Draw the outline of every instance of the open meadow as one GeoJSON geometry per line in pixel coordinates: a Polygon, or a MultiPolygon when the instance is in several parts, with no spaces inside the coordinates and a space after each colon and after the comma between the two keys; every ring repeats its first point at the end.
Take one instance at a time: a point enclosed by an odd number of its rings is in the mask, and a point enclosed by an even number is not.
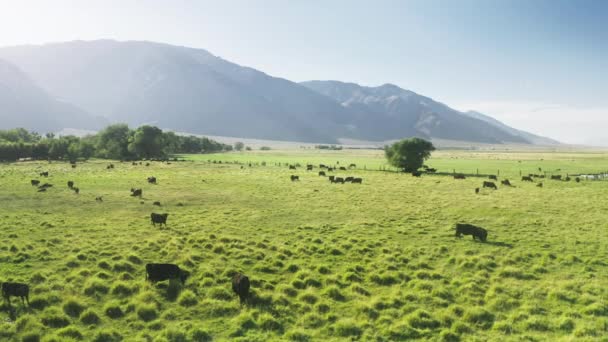
{"type": "Polygon", "coordinates": [[[599,152],[522,152],[436,151],[426,164],[441,173],[414,177],[389,168],[381,150],[318,151],[314,150],[270,151],[180,156],[187,161],[136,165],[128,162],[93,160],[72,167],[67,163],[28,162],[0,164],[0,280],[30,284],[29,307],[15,297],[0,306],[0,341],[402,341],[415,339],[437,341],[608,341],[608,181],[550,181],[549,176],[608,171],[608,154],[599,152]],[[192,273],[183,286],[178,282],[146,282],[146,263],[173,263],[192,273]],[[362,184],[333,184],[318,174],[320,164],[358,167],[327,175],[361,177],[362,184]],[[487,242],[455,237],[454,225],[462,221],[488,229],[487,242]],[[251,297],[243,307],[231,287],[231,276],[240,271],[251,279],[251,297]],[[469,174],[498,174],[498,190],[478,189],[487,178],[470,176],[460,181],[448,175],[454,171],[469,174]],[[166,227],[153,226],[149,220],[151,213],[169,213],[166,227]],[[42,193],[29,183],[33,178],[54,186],[42,193]],[[522,183],[521,175],[546,173],[548,178],[522,183]],[[130,188],[143,188],[142,199],[130,196],[130,188]],[[77,195],[65,185],[71,180],[81,191],[77,195]],[[156,186],[145,181],[151,175],[158,179],[156,186]],[[507,177],[514,187],[499,185],[507,177]],[[300,181],[290,181],[290,175],[299,175],[300,181]],[[306,171],[306,164],[315,164],[313,171],[306,171]],[[302,165],[291,171],[288,164],[302,165]],[[38,174],[48,170],[48,178],[38,174]]]}

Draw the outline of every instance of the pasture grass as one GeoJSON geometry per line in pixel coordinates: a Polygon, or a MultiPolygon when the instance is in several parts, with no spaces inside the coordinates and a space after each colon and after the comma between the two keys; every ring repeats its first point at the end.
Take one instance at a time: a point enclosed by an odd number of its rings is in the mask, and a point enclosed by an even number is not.
{"type": "Polygon", "coordinates": [[[17,297],[0,306],[0,340],[15,341],[223,341],[297,341],[404,340],[463,341],[510,340],[597,341],[608,337],[608,238],[606,206],[607,181],[544,181],[544,188],[518,181],[520,173],[591,173],[608,169],[608,154],[594,153],[437,151],[427,164],[445,172],[496,174],[510,178],[515,186],[474,192],[484,179],[473,177],[458,181],[447,175],[424,175],[419,178],[396,172],[386,164],[380,151],[272,151],[186,156],[188,161],[142,165],[114,162],[116,169],[106,170],[107,161],[92,160],[72,169],[68,163],[29,162],[0,165],[0,281],[26,282],[31,286],[30,306],[23,306],[17,297]],[[315,171],[289,170],[286,164],[337,164],[357,164],[357,168],[332,174],[363,178],[363,184],[331,184],[315,171]],[[145,264],[151,262],[175,263],[192,273],[184,287],[178,282],[146,283],[145,264]],[[473,241],[470,236],[455,239],[453,227],[458,221],[476,224],[489,229],[488,243],[473,241]],[[231,289],[231,275],[243,271],[252,281],[251,297],[243,307],[231,289]],[[150,225],[150,212],[169,213],[167,228],[150,225]],[[32,178],[55,185],[41,194],[30,184],[32,178]],[[129,196],[131,187],[143,188],[142,199],[129,196]],[[78,196],[66,186],[70,179],[82,190],[78,196]],[[146,184],[147,176],[157,176],[158,185],[146,184]],[[38,172],[49,170],[48,180],[39,177],[38,172]],[[290,174],[300,175],[300,181],[290,182],[290,174]]]}

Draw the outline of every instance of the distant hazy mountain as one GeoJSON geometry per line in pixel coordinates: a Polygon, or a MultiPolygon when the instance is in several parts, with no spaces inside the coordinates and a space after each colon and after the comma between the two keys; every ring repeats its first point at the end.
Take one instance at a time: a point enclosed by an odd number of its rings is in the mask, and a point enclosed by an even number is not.
{"type": "Polygon", "coordinates": [[[461,113],[431,99],[389,84],[374,88],[333,81],[315,81],[299,84],[226,61],[204,50],[147,42],[121,42],[102,40],[0,48],[0,57],[14,63],[47,92],[79,107],[91,114],[104,117],[113,122],[126,122],[133,126],[151,124],[176,131],[221,136],[308,142],[333,143],[342,138],[382,141],[412,136],[487,143],[537,143],[531,135],[471,114],[461,113]]]}
{"type": "Polygon", "coordinates": [[[377,87],[366,87],[355,84],[336,81],[308,81],[301,84],[319,93],[330,97],[340,104],[354,113],[351,128],[353,133],[365,137],[369,140],[385,140],[398,139],[404,136],[417,136],[421,137],[473,142],[490,143],[546,143],[543,138],[511,128],[489,117],[479,114],[462,113],[432,99],[398,87],[391,84],[387,84],[377,87]]]}
{"type": "Polygon", "coordinates": [[[93,119],[82,110],[72,105],[57,100],[35,84],[31,79],[14,65],[0,59],[0,129],[5,129],[21,127],[42,132],[51,132],[65,127],[78,128],[89,128],[94,129],[99,128],[101,123],[93,119]]]}
{"type": "Polygon", "coordinates": [[[187,48],[147,42],[121,42],[105,41],[74,42],[36,46],[23,46],[0,49],[0,56],[17,64],[25,70],[47,90],[83,108],[92,114],[105,116],[113,121],[126,122],[134,126],[147,123],[174,130],[195,133],[269,139],[326,142],[333,142],[348,118],[348,112],[332,100],[295,83],[283,79],[272,77],[254,69],[242,67],[214,56],[204,50],[187,48]]]}

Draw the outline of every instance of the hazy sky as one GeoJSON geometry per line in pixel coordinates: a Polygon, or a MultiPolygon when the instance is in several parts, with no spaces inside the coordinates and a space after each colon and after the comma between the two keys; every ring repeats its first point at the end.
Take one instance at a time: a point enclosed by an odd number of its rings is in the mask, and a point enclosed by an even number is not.
{"type": "Polygon", "coordinates": [[[511,1],[485,0],[475,1],[335,0],[214,0],[206,1],[166,0],[84,0],[0,0],[0,46],[52,42],[82,39],[150,40],[205,49],[228,60],[295,81],[318,79],[333,79],[369,85],[392,83],[428,96],[461,110],[475,109],[495,117],[510,125],[572,143],[608,143],[608,1],[517,0],[511,1]]]}

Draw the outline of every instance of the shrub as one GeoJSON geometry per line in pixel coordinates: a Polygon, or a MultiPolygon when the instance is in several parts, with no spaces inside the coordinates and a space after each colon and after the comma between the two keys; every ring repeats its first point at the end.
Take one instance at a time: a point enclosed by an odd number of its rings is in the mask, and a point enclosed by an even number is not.
{"type": "Polygon", "coordinates": [[[440,326],[440,322],[436,320],[427,312],[423,310],[416,310],[407,317],[407,323],[412,327],[418,329],[435,329],[440,326]]]}
{"type": "Polygon", "coordinates": [[[62,337],[66,337],[78,340],[82,340],[83,339],[83,335],[77,328],[73,327],[67,327],[57,331],[57,335],[62,337]]]}
{"type": "Polygon", "coordinates": [[[116,282],[113,286],[111,290],[111,294],[116,295],[114,296],[124,297],[132,295],[135,291],[135,289],[131,287],[128,283],[124,282],[116,282]]]}
{"type": "Polygon", "coordinates": [[[84,324],[89,325],[95,325],[99,323],[100,322],[100,318],[97,313],[90,309],[89,309],[82,313],[80,317],[80,321],[84,324]]]}
{"type": "Polygon", "coordinates": [[[124,315],[119,303],[115,301],[114,301],[107,303],[104,307],[104,313],[110,318],[115,319],[123,317],[124,315]]]}
{"type": "Polygon", "coordinates": [[[214,299],[223,300],[227,301],[233,299],[233,294],[225,288],[223,287],[215,287],[210,289],[208,293],[209,297],[213,298],[214,299]]]}
{"type": "Polygon", "coordinates": [[[104,330],[96,333],[93,338],[92,342],[119,342],[123,340],[121,335],[118,333],[112,330],[104,330]]]}
{"type": "Polygon", "coordinates": [[[194,328],[189,332],[190,340],[194,342],[210,342],[213,340],[212,337],[207,331],[200,328],[194,328]]]}
{"type": "Polygon", "coordinates": [[[43,312],[41,317],[41,321],[45,326],[53,328],[61,328],[66,326],[70,324],[69,317],[62,312],[57,309],[52,307],[48,309],[43,312]]]}
{"type": "Polygon", "coordinates": [[[84,305],[83,305],[75,299],[69,299],[68,301],[63,304],[63,312],[68,315],[75,318],[75,317],[79,317],[82,312],[84,311],[85,307],[84,305]]]}
{"type": "Polygon", "coordinates": [[[22,335],[22,342],[38,342],[40,341],[40,337],[39,333],[33,332],[29,332],[22,335]]]}
{"type": "Polygon", "coordinates": [[[493,326],[494,320],[494,315],[486,310],[480,307],[475,307],[466,311],[463,318],[467,322],[478,326],[483,329],[487,329],[493,326]]]}
{"type": "Polygon", "coordinates": [[[343,337],[357,337],[361,335],[363,331],[353,320],[348,319],[342,320],[335,323],[334,328],[337,335],[343,337]]]}
{"type": "Polygon", "coordinates": [[[311,336],[300,330],[293,330],[289,332],[284,336],[290,341],[297,342],[307,342],[311,340],[311,336]]]}
{"type": "Polygon", "coordinates": [[[141,304],[137,309],[136,311],[139,318],[144,321],[147,322],[151,321],[157,318],[158,315],[156,310],[156,306],[153,304],[141,304]]]}
{"type": "Polygon", "coordinates": [[[162,332],[161,336],[165,337],[169,342],[187,342],[188,340],[185,332],[181,331],[181,329],[177,329],[172,327],[166,329],[162,332]]]}
{"type": "Polygon", "coordinates": [[[336,301],[345,301],[345,296],[341,293],[340,289],[336,286],[331,286],[326,289],[325,294],[332,299],[336,301]]]}
{"type": "Polygon", "coordinates": [[[284,329],[283,328],[282,324],[271,315],[267,313],[263,313],[258,319],[260,327],[265,330],[280,332],[284,329]]]}
{"type": "Polygon", "coordinates": [[[89,296],[93,296],[104,295],[108,293],[109,289],[105,282],[100,279],[96,278],[91,278],[85,283],[84,290],[85,295],[89,296]]]}
{"type": "Polygon", "coordinates": [[[178,302],[181,306],[188,307],[196,305],[198,301],[195,295],[191,290],[187,289],[181,293],[179,297],[178,302]]]}

